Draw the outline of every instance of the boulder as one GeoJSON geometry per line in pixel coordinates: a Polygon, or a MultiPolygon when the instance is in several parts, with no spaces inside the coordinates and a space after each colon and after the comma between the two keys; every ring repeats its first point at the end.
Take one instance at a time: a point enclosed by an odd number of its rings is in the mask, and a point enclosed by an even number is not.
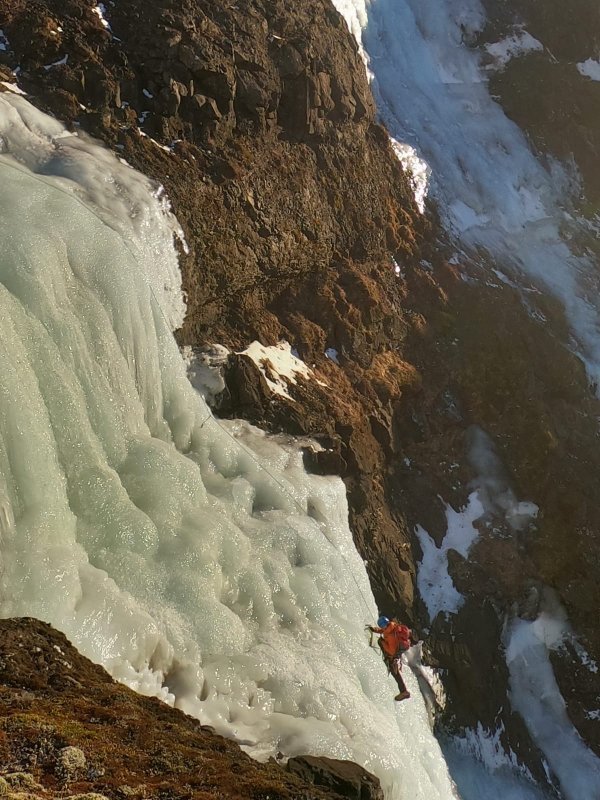
{"type": "Polygon", "coordinates": [[[306,781],[335,792],[348,800],[383,800],[384,796],[378,779],[360,766],[350,761],[311,756],[302,756],[293,758],[288,761],[288,769],[306,781]]]}

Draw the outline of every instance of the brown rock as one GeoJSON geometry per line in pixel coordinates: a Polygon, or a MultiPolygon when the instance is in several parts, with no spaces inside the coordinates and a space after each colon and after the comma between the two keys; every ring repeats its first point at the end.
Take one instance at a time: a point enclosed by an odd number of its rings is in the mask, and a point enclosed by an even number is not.
{"type": "Polygon", "coordinates": [[[293,774],[276,763],[260,764],[242,752],[236,744],[211,732],[208,727],[155,699],[137,695],[77,652],[67,639],[48,625],[33,619],[0,620],[0,758],[6,770],[0,781],[0,795],[20,791],[30,796],[63,797],[66,786],[70,795],[85,800],[113,797],[196,796],[208,800],[242,800],[268,796],[274,800],[343,800],[331,785],[319,787],[299,774],[293,774]],[[35,692],[35,702],[15,712],[15,700],[23,697],[23,689],[35,692]],[[66,680],[75,677],[78,687],[66,680]]]}
{"type": "Polygon", "coordinates": [[[288,764],[289,771],[318,786],[330,789],[349,800],[383,800],[384,795],[378,779],[359,766],[351,762],[322,757],[302,756],[289,759],[288,764]]]}

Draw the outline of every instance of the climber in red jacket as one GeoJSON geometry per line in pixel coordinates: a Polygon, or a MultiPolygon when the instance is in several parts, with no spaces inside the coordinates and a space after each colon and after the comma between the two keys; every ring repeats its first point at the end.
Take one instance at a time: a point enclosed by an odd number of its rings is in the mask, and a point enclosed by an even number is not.
{"type": "Polygon", "coordinates": [[[402,665],[402,653],[409,649],[414,639],[412,632],[408,627],[384,616],[380,616],[376,626],[369,626],[370,631],[381,635],[378,643],[382,651],[383,657],[389,670],[397,682],[399,693],[395,697],[396,702],[410,698],[410,694],[408,691],[401,675],[402,665]]]}

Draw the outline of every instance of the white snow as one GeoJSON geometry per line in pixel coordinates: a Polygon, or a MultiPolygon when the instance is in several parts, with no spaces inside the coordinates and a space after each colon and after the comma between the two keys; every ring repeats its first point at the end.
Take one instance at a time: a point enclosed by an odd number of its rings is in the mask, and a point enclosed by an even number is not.
{"type": "MultiPolygon", "coordinates": [[[[485,252],[519,283],[521,275],[556,297],[563,305],[575,339],[574,348],[584,363],[592,385],[600,387],[600,281],[593,257],[572,252],[568,243],[579,223],[573,215],[566,217],[574,187],[568,189],[571,176],[564,167],[539,163],[522,131],[505,114],[489,93],[481,52],[470,44],[485,27],[485,13],[480,0],[334,0],[335,7],[344,15],[368,67],[378,110],[392,137],[413,147],[421,160],[430,167],[429,193],[438,203],[446,229],[460,240],[461,249],[474,254],[485,252]]],[[[520,42],[538,48],[526,35],[520,42]]]]}
{"type": "MultiPolygon", "coordinates": [[[[137,127],[137,133],[141,136],[148,139],[153,144],[157,147],[166,152],[172,155],[174,151],[173,151],[172,147],[164,145],[154,139],[141,129],[137,127]]],[[[143,120],[140,116],[140,121],[144,122],[146,118],[144,115],[143,120]]],[[[147,116],[149,112],[141,112],[147,116]]]]}
{"type": "Polygon", "coordinates": [[[504,68],[514,57],[520,57],[532,52],[543,52],[544,48],[543,44],[522,28],[516,30],[511,36],[505,38],[498,42],[485,45],[485,49],[494,60],[494,67],[504,68]]]}
{"type": "Polygon", "coordinates": [[[111,27],[106,17],[106,8],[103,3],[99,3],[93,8],[94,13],[98,16],[103,27],[110,32],[111,31],[111,27]]]}
{"type": "Polygon", "coordinates": [[[327,348],[325,351],[326,358],[332,361],[336,364],[339,365],[338,351],[334,348],[327,348]]]}
{"type": "MultiPolygon", "coordinates": [[[[495,519],[504,519],[514,531],[523,531],[536,518],[539,510],[535,503],[528,501],[519,501],[509,485],[502,465],[494,449],[492,440],[484,431],[476,426],[470,426],[467,437],[467,451],[470,464],[475,472],[475,478],[468,484],[472,490],[466,506],[458,511],[446,504],[447,529],[439,548],[427,531],[419,524],[416,528],[416,534],[424,555],[417,571],[417,585],[419,593],[425,604],[431,621],[441,612],[447,615],[457,613],[464,603],[464,598],[457,590],[448,571],[448,551],[452,548],[465,558],[480,532],[474,523],[488,524],[495,519]]],[[[454,469],[459,465],[451,464],[448,469],[454,469]]]]}
{"type": "Polygon", "coordinates": [[[151,99],[153,98],[153,94],[146,88],[145,88],[142,90],[145,97],[149,99],[151,99]]]}
{"type": "Polygon", "coordinates": [[[22,95],[26,94],[17,84],[5,81],[0,81],[0,85],[4,86],[7,90],[15,94],[22,95]]]}
{"type": "Polygon", "coordinates": [[[229,355],[229,350],[222,345],[214,344],[201,350],[195,349],[188,345],[182,348],[181,354],[186,367],[187,376],[191,384],[202,396],[210,404],[214,398],[225,389],[225,381],[221,370],[227,362],[229,355]]]}
{"type": "Polygon", "coordinates": [[[425,209],[425,202],[428,192],[429,178],[431,170],[427,164],[418,154],[415,148],[408,144],[399,141],[392,136],[389,136],[393,151],[407,173],[412,182],[415,199],[417,206],[422,214],[425,209]]]}
{"type": "Polygon", "coordinates": [[[68,63],[68,54],[65,54],[62,58],[57,61],[43,67],[47,71],[48,71],[53,68],[58,66],[65,65],[68,63]]]}
{"type": "Polygon", "coordinates": [[[576,637],[572,637],[571,642],[583,666],[585,666],[590,672],[594,674],[598,673],[598,663],[593,659],[591,657],[583,645],[578,641],[576,637]]]}
{"type": "Polygon", "coordinates": [[[600,61],[590,58],[583,62],[577,63],[577,69],[582,75],[596,81],[600,81],[600,61]]]}
{"type": "MultiPolygon", "coordinates": [[[[289,442],[274,440],[243,422],[218,423],[191,384],[171,331],[173,265],[177,267],[173,237],[176,224],[148,181],[90,140],[65,135],[62,126],[14,95],[0,96],[0,218],[10,235],[3,238],[0,265],[0,481],[2,586],[0,616],[31,615],[49,621],[65,632],[80,650],[139,691],[157,695],[239,741],[256,757],[310,753],[355,760],[380,777],[388,800],[453,800],[454,790],[412,672],[406,675],[413,697],[401,706],[393,702],[395,687],[377,652],[369,648],[363,625],[377,618],[377,609],[349,528],[345,487],[340,479],[305,474],[300,450],[289,442]]],[[[298,367],[292,356],[281,353],[285,365],[298,367]]]]}
{"type": "Polygon", "coordinates": [[[417,586],[432,622],[440,612],[447,614],[457,613],[464,603],[464,598],[457,590],[448,571],[448,550],[453,549],[466,558],[472,545],[480,534],[475,522],[487,523],[501,517],[516,531],[524,530],[538,515],[538,506],[530,501],[519,501],[509,485],[501,463],[494,449],[492,440],[484,431],[476,426],[471,426],[468,431],[467,444],[469,461],[477,476],[468,484],[472,490],[466,506],[457,512],[446,503],[447,530],[439,548],[423,526],[417,525],[416,533],[424,555],[417,571],[417,586]]]}
{"type": "Polygon", "coordinates": [[[600,759],[588,749],[569,719],[564,701],[556,681],[548,653],[549,649],[558,648],[571,633],[565,613],[551,592],[547,592],[545,608],[535,621],[531,622],[516,618],[509,625],[505,635],[506,657],[510,675],[511,704],[522,716],[534,741],[543,753],[550,767],[559,779],[561,790],[565,800],[596,800],[600,795],[600,759]]]}
{"type": "Polygon", "coordinates": [[[453,549],[466,558],[470,548],[480,534],[474,524],[484,513],[484,508],[476,491],[469,496],[467,505],[459,511],[455,511],[450,505],[446,504],[447,531],[439,549],[432,538],[422,526],[417,525],[416,534],[423,552],[423,557],[417,571],[417,585],[419,593],[427,608],[430,620],[434,620],[440,612],[447,614],[456,613],[464,603],[464,598],[456,589],[448,572],[448,550],[453,549]]]}
{"type": "Polygon", "coordinates": [[[283,340],[273,346],[265,346],[254,340],[245,350],[240,353],[251,358],[257,365],[272,392],[293,401],[288,391],[288,384],[297,385],[298,375],[308,380],[314,377],[311,369],[300,359],[292,353],[291,345],[287,341],[283,340]]]}
{"type": "Polygon", "coordinates": [[[8,40],[3,30],[1,28],[0,31],[0,51],[5,52],[9,50],[10,49],[10,45],[8,40]]]}

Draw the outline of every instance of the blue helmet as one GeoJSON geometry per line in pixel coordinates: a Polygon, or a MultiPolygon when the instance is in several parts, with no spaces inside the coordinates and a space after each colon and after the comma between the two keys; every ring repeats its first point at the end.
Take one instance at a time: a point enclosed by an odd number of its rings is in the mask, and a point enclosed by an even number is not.
{"type": "Polygon", "coordinates": [[[390,622],[389,618],[383,615],[378,618],[377,624],[379,628],[385,628],[390,622]]]}

